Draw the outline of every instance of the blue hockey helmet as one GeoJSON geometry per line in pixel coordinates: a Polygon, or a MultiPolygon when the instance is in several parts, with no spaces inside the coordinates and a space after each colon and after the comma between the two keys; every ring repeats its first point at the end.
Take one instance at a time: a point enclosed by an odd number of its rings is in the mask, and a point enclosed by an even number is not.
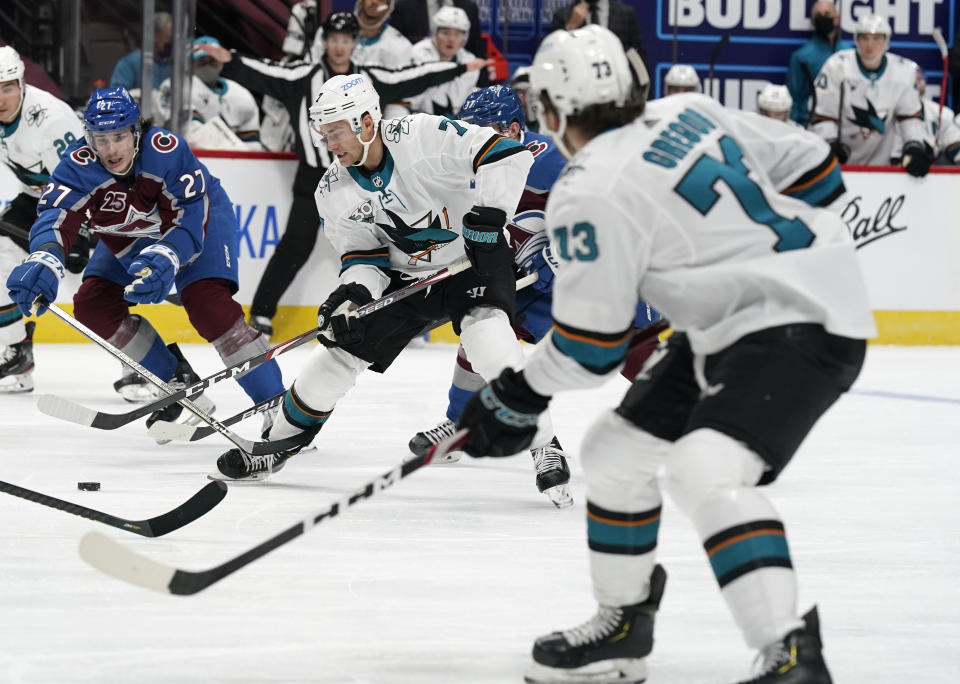
{"type": "Polygon", "coordinates": [[[462,120],[479,126],[498,125],[502,131],[507,130],[513,121],[517,121],[523,131],[526,127],[523,106],[517,94],[509,86],[501,85],[493,85],[472,92],[467,96],[458,113],[458,118],[462,120]]]}
{"type": "Polygon", "coordinates": [[[96,152],[96,148],[92,139],[94,134],[133,128],[135,155],[139,147],[141,132],[140,109],[137,103],[125,88],[121,86],[94,90],[84,110],[85,137],[89,146],[96,152]]]}

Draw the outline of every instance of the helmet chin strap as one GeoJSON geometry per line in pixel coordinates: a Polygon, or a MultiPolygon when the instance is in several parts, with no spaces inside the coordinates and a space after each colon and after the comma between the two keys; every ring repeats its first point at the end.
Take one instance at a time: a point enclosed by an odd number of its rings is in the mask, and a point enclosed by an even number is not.
{"type": "Polygon", "coordinates": [[[551,130],[549,126],[545,125],[544,130],[548,137],[554,142],[564,158],[568,160],[575,156],[569,149],[563,139],[567,124],[567,118],[565,113],[557,111],[556,115],[558,119],[558,127],[556,131],[551,130]]]}
{"type": "Polygon", "coordinates": [[[361,136],[362,132],[356,136],[363,147],[363,154],[360,160],[352,165],[357,166],[362,166],[367,159],[369,152],[370,146],[376,137],[377,131],[377,127],[375,127],[373,135],[369,141],[364,141],[361,136]]]}

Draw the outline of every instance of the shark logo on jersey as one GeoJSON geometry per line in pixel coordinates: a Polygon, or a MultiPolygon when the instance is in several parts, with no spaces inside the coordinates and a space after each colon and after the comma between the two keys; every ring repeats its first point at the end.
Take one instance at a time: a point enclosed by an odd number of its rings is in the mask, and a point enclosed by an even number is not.
{"type": "Polygon", "coordinates": [[[27,125],[39,127],[44,121],[47,115],[47,109],[41,105],[37,104],[31,107],[27,112],[27,125]]]}
{"type": "Polygon", "coordinates": [[[386,127],[382,134],[384,139],[390,142],[398,142],[401,136],[405,135],[409,135],[409,131],[410,123],[405,116],[390,122],[386,127]]]}
{"type": "Polygon", "coordinates": [[[848,120],[863,129],[874,130],[881,134],[885,133],[885,127],[884,118],[879,115],[871,101],[867,98],[867,109],[862,109],[852,104],[852,109],[854,113],[854,118],[848,120]]]}
{"type": "Polygon", "coordinates": [[[439,213],[434,217],[432,210],[414,222],[412,226],[405,223],[401,217],[389,210],[384,210],[394,225],[376,223],[400,250],[416,259],[430,261],[430,252],[438,247],[453,241],[459,236],[454,231],[443,228],[441,222],[439,213]],[[425,227],[416,227],[421,224],[425,227]]]}
{"type": "Polygon", "coordinates": [[[339,181],[339,176],[337,172],[337,168],[331,164],[323,176],[318,186],[317,190],[320,195],[330,191],[332,185],[338,181],[339,181]]]}

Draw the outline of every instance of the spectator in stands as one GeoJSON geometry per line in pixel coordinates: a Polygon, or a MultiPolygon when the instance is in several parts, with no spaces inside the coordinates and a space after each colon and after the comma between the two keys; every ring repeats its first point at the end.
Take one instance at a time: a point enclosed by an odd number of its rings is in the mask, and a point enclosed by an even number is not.
{"type": "Polygon", "coordinates": [[[291,8],[291,13],[287,28],[287,32],[282,45],[285,60],[310,60],[309,50],[320,27],[319,10],[316,0],[306,0],[295,3],[291,8]]]}
{"type": "MultiPolygon", "coordinates": [[[[255,99],[251,92],[237,82],[221,77],[222,64],[203,49],[207,45],[219,45],[219,40],[210,36],[201,36],[194,41],[193,54],[193,74],[191,86],[191,99],[192,115],[183,135],[191,147],[206,149],[241,149],[262,150],[259,132],[260,123],[259,110],[255,99]]],[[[171,80],[167,78],[155,92],[157,112],[162,119],[169,119],[171,80]]]]}
{"type": "Polygon", "coordinates": [[[638,20],[633,7],[617,0],[574,0],[574,2],[556,10],[552,19],[551,31],[564,29],[570,31],[588,24],[596,24],[606,27],[619,38],[625,50],[635,48],[646,66],[647,62],[642,42],[638,20]]]}
{"type": "Polygon", "coordinates": [[[664,77],[665,96],[690,92],[700,92],[700,80],[695,70],[692,66],[685,64],[673,64],[664,77]]]}
{"type": "MultiPolygon", "coordinates": [[[[418,63],[438,61],[453,61],[459,64],[466,64],[477,58],[464,47],[470,28],[470,22],[465,11],[457,7],[447,6],[438,10],[433,20],[436,30],[433,36],[424,38],[413,47],[413,55],[418,63]]],[[[411,100],[410,104],[412,111],[454,118],[469,93],[477,87],[479,71],[465,73],[453,80],[430,88],[411,100]]]]}
{"type": "MultiPolygon", "coordinates": [[[[162,82],[171,76],[172,36],[172,16],[166,12],[156,12],[154,16],[154,54],[153,87],[158,88],[162,82]]],[[[110,87],[123,86],[128,90],[141,88],[141,73],[142,51],[138,49],[131,52],[120,59],[116,65],[110,80],[110,87]]]]}
{"type": "Polygon", "coordinates": [[[438,9],[449,6],[460,8],[466,12],[471,26],[464,48],[478,57],[486,57],[487,51],[480,33],[480,20],[478,7],[474,0],[397,0],[395,8],[391,16],[391,24],[405,36],[411,43],[416,44],[424,38],[435,34],[436,27],[433,21],[438,9]]]}
{"type": "Polygon", "coordinates": [[[810,96],[815,93],[814,81],[824,62],[836,51],[852,47],[850,43],[839,38],[840,30],[840,19],[837,8],[832,0],[819,0],[813,4],[811,11],[811,21],[815,34],[801,47],[791,55],[786,81],[786,85],[793,101],[790,118],[805,128],[808,124],[809,111],[816,108],[810,106],[810,96]]]}

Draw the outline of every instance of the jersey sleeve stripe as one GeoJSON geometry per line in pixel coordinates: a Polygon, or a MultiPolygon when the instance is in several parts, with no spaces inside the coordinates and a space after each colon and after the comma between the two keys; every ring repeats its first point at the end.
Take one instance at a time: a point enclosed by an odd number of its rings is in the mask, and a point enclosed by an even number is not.
{"type": "Polygon", "coordinates": [[[839,163],[833,155],[829,155],[824,162],[802,176],[791,186],[782,191],[782,193],[805,202],[812,206],[825,206],[829,204],[846,191],[839,163]]]}
{"type": "Polygon", "coordinates": [[[494,135],[486,142],[474,158],[473,163],[473,170],[475,174],[479,167],[485,164],[491,164],[513,154],[528,151],[525,147],[514,141],[499,135],[494,135]]]}
{"type": "Polygon", "coordinates": [[[897,121],[902,121],[910,119],[918,119],[923,120],[923,109],[922,107],[912,114],[903,116],[896,116],[897,121]]]}
{"type": "Polygon", "coordinates": [[[828,121],[836,123],[838,119],[834,117],[831,117],[817,113],[814,113],[811,117],[813,121],[828,121]]]}
{"type": "Polygon", "coordinates": [[[632,327],[623,332],[611,334],[584,331],[555,322],[555,326],[551,336],[551,341],[560,352],[572,359],[592,373],[607,374],[623,360],[632,334],[632,327]]]}
{"type": "Polygon", "coordinates": [[[389,250],[382,248],[377,249],[371,250],[349,252],[341,256],[341,273],[352,266],[363,265],[368,265],[384,269],[390,269],[389,250]]]}

